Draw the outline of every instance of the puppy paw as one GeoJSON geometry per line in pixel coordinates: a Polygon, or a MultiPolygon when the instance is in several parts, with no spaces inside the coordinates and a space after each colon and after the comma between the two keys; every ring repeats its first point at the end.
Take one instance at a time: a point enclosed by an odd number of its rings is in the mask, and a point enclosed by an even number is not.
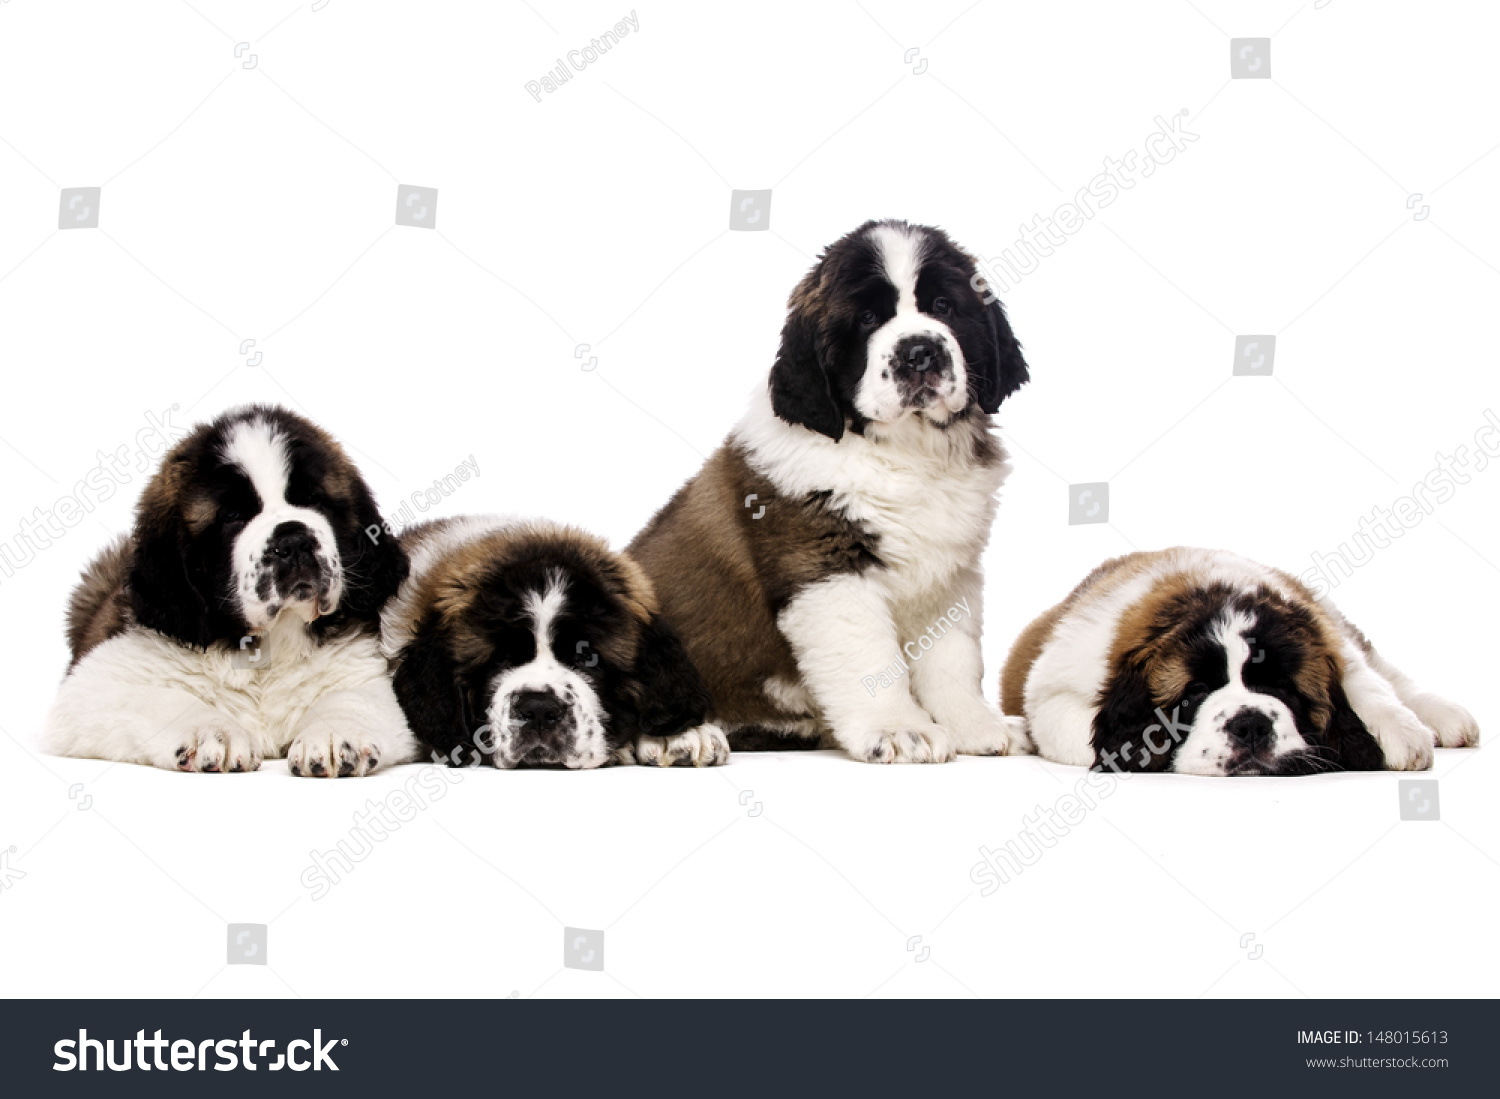
{"type": "Polygon", "coordinates": [[[726,736],[717,725],[705,724],[668,738],[644,736],[637,737],[634,746],[635,761],[640,765],[661,767],[716,766],[728,763],[730,750],[726,736]]]}
{"type": "Polygon", "coordinates": [[[1386,770],[1424,770],[1432,767],[1434,734],[1410,709],[1403,707],[1385,712],[1373,720],[1366,720],[1367,727],[1384,754],[1386,770]]]}
{"type": "Polygon", "coordinates": [[[182,734],[170,751],[171,767],[179,771],[214,773],[256,771],[262,762],[249,734],[229,721],[216,721],[195,726],[182,734]]]}
{"type": "Polygon", "coordinates": [[[863,738],[850,751],[856,758],[873,763],[938,763],[951,761],[957,754],[952,738],[944,728],[935,724],[893,730],[883,730],[863,738]]]}
{"type": "Polygon", "coordinates": [[[1410,700],[1408,704],[1421,722],[1431,730],[1438,746],[1446,748],[1462,748],[1476,746],[1479,741],[1479,728],[1476,720],[1466,709],[1440,696],[1433,694],[1421,694],[1410,700]]]}
{"type": "Polygon", "coordinates": [[[382,750],[380,745],[366,733],[360,724],[351,720],[324,717],[313,721],[299,733],[289,748],[286,756],[291,774],[303,777],[356,777],[373,773],[382,763],[382,750]]]}
{"type": "Polygon", "coordinates": [[[998,710],[984,709],[961,721],[949,719],[943,722],[945,728],[953,730],[958,754],[993,756],[1024,754],[1034,754],[1035,750],[1026,732],[1025,718],[1002,715],[998,710]]]}

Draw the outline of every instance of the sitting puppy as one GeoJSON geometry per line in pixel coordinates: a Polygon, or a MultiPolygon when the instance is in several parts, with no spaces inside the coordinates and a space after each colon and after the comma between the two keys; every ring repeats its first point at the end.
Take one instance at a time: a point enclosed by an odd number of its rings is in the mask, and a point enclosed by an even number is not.
{"type": "Polygon", "coordinates": [[[888,763],[947,761],[957,753],[1000,754],[1025,741],[1021,721],[1004,719],[981,695],[981,559],[1009,464],[989,420],[1003,399],[1028,380],[1028,369],[999,302],[990,295],[971,258],[938,229],[887,221],[867,223],[829,247],[792,294],[776,361],[747,413],[718,451],[637,536],[627,549],[657,585],[665,618],[679,633],[713,698],[709,718],[726,728],[735,747],[803,737],[830,739],[860,760],[888,763]]]}
{"type": "Polygon", "coordinates": [[[198,427],[169,451],[139,501],[134,532],[92,561],[71,599],[67,627],[73,661],[47,720],[43,739],[58,754],[123,761],[186,771],[254,771],[263,759],[287,757],[293,775],[357,776],[412,758],[416,747],[391,688],[378,640],[378,610],[405,577],[409,565],[398,545],[374,543],[363,531],[382,522],[371,493],[340,446],[317,426],[282,408],[249,405],[198,427]]]}
{"type": "Polygon", "coordinates": [[[1026,717],[1029,734],[1042,755],[1059,762],[1125,771],[1168,771],[1204,775],[1290,775],[1333,770],[1416,770],[1431,767],[1434,746],[1467,747],[1478,743],[1478,726],[1464,709],[1438,696],[1420,691],[1327,602],[1318,600],[1291,576],[1227,552],[1179,548],[1113,558],[1094,571],[1066,599],[1031,623],[1014,644],[1001,677],[1004,712],[1026,717]]]}
{"type": "Polygon", "coordinates": [[[382,614],[382,643],[395,668],[394,688],[413,730],[435,758],[457,766],[487,760],[498,768],[555,764],[578,770],[637,759],[648,765],[712,765],[728,761],[729,747],[719,729],[704,723],[709,698],[674,632],[658,617],[656,593],[637,565],[590,534],[551,523],[490,516],[431,521],[402,531],[401,541],[412,560],[412,574],[382,614]]]}

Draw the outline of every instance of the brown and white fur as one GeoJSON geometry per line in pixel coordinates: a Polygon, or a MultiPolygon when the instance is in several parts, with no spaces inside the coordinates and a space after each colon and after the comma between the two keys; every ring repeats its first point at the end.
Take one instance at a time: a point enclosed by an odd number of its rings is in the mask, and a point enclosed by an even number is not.
{"type": "Polygon", "coordinates": [[[961,753],[1002,754],[1026,746],[1020,720],[1007,720],[981,696],[982,580],[980,562],[1009,464],[989,420],[1003,399],[1028,380],[1027,368],[1000,304],[988,292],[970,257],[939,230],[897,222],[870,222],[830,246],[792,294],[776,361],[745,416],[698,474],[655,516],[627,549],[658,585],[664,617],[676,628],[713,699],[709,718],[729,732],[732,747],[820,738],[870,762],[941,762],[961,753]],[[957,606],[964,609],[936,641],[887,686],[866,685],[957,606]]]}
{"type": "Polygon", "coordinates": [[[394,696],[378,641],[378,611],[406,574],[407,558],[392,540],[376,543],[364,532],[384,525],[370,491],[340,446],[321,429],[285,409],[251,405],[199,426],[168,452],[139,501],[134,531],[91,562],[72,598],[68,618],[71,665],[45,723],[44,742],[55,753],[203,772],[254,771],[264,759],[286,757],[295,776],[363,775],[413,757],[416,745],[394,696]]]}
{"type": "Polygon", "coordinates": [[[1117,557],[1101,565],[1064,600],[1031,623],[1014,644],[1002,674],[1001,695],[1005,713],[1025,716],[1030,737],[1041,755],[1059,762],[1124,771],[1168,771],[1204,775],[1286,775],[1331,770],[1418,770],[1431,767],[1434,746],[1467,747],[1478,743],[1478,724],[1462,707],[1419,689],[1393,666],[1334,607],[1287,574],[1227,552],[1186,547],[1117,557]]]}
{"type": "Polygon", "coordinates": [[[654,587],[636,563],[585,531],[542,520],[473,516],[429,522],[403,531],[400,539],[412,562],[411,575],[382,613],[382,641],[394,668],[394,689],[413,729],[434,760],[456,766],[487,762],[499,768],[544,765],[586,770],[617,761],[662,766],[712,765],[728,761],[729,748],[720,729],[704,721],[709,699],[676,634],[660,619],[654,587]]]}

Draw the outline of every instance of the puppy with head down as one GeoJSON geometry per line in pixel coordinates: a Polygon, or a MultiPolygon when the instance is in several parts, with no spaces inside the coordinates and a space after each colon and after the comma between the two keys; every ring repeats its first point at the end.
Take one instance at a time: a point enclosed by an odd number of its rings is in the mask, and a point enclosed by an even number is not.
{"type": "Polygon", "coordinates": [[[434,758],[456,765],[486,762],[501,768],[550,765],[579,770],[632,760],[651,765],[710,765],[727,761],[728,747],[720,730],[706,722],[707,695],[675,632],[661,618],[655,589],[634,561],[584,531],[552,523],[492,516],[437,520],[408,529],[399,536],[412,561],[412,574],[382,614],[383,645],[394,669],[394,689],[412,728],[434,758]]]}

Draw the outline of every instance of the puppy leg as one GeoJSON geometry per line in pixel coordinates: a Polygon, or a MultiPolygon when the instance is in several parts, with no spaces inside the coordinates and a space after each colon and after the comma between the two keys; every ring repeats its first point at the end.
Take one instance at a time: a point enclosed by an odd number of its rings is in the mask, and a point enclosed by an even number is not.
{"type": "Polygon", "coordinates": [[[1346,655],[1350,647],[1360,654],[1371,671],[1386,681],[1401,703],[1416,715],[1431,732],[1436,745],[1444,747],[1472,747],[1479,743],[1478,723],[1467,710],[1441,696],[1421,690],[1413,681],[1382,656],[1364,634],[1348,621],[1326,596],[1318,602],[1333,619],[1344,636],[1346,655]]]}
{"type": "Polygon", "coordinates": [[[1096,764],[1096,753],[1093,746],[1093,721],[1097,708],[1089,697],[1070,691],[1057,691],[1036,699],[1027,698],[1027,730],[1039,753],[1047,759],[1064,764],[1091,767],[1096,764]]]}
{"type": "Polygon", "coordinates": [[[793,650],[802,678],[838,743],[859,760],[884,763],[946,762],[955,756],[954,738],[914,701],[904,673],[887,687],[869,686],[879,672],[898,664],[900,650],[885,590],[877,580],[850,573],[822,581],[801,591],[778,616],[778,625],[793,650]]]}
{"type": "Polygon", "coordinates": [[[182,671],[162,656],[159,645],[126,635],[104,643],[88,655],[64,680],[44,725],[43,741],[49,750],[60,755],[111,760],[183,771],[240,772],[256,770],[270,747],[230,713],[218,710],[184,689],[154,684],[182,671]]]}
{"type": "Polygon", "coordinates": [[[968,570],[950,598],[922,601],[920,608],[904,615],[898,630],[903,636],[921,639],[904,646],[910,665],[911,687],[917,702],[950,734],[957,753],[975,755],[1023,754],[1031,750],[1024,718],[1007,716],[985,700],[981,688],[983,672],[981,646],[982,583],[977,572],[968,570]]]}
{"type": "Polygon", "coordinates": [[[1389,683],[1399,698],[1432,732],[1438,746],[1449,748],[1472,747],[1479,743],[1479,728],[1476,720],[1465,708],[1439,695],[1421,690],[1414,682],[1371,647],[1366,652],[1370,666],[1389,683]]]}
{"type": "Polygon", "coordinates": [[[356,688],[329,692],[320,696],[303,717],[286,755],[292,775],[319,777],[363,776],[374,772],[377,768],[413,761],[419,749],[396,698],[389,678],[381,675],[356,688]]]}
{"type": "Polygon", "coordinates": [[[1430,768],[1433,761],[1433,733],[1402,700],[1391,683],[1370,665],[1360,647],[1352,639],[1345,639],[1342,655],[1346,666],[1343,686],[1350,705],[1382,749],[1388,770],[1421,770],[1430,768]]]}

